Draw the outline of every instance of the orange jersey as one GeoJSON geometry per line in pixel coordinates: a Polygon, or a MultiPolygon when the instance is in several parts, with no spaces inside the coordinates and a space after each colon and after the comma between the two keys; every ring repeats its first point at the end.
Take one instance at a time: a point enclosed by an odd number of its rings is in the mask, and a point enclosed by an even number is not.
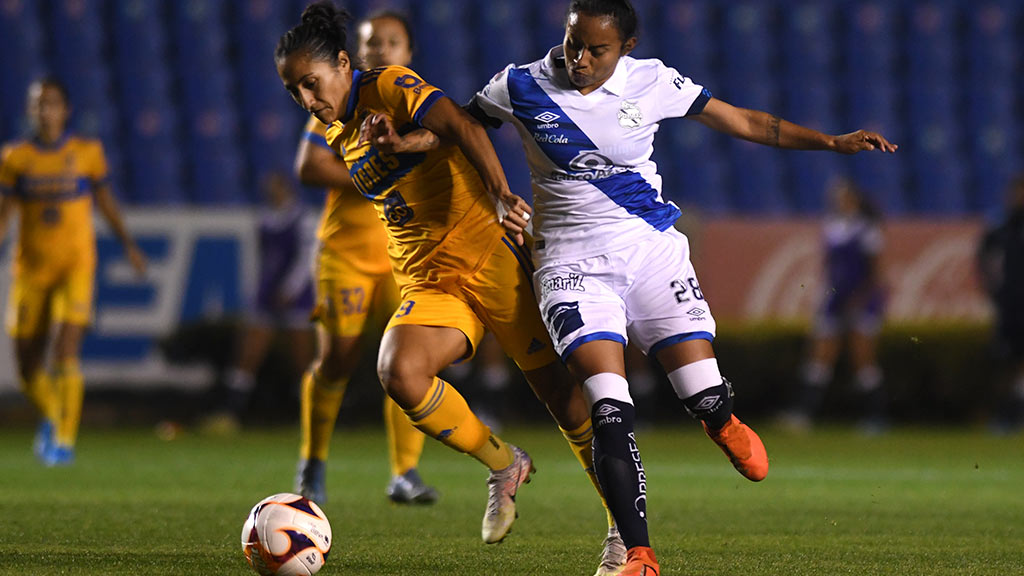
{"type": "Polygon", "coordinates": [[[70,265],[95,262],[95,238],[93,224],[93,189],[107,178],[107,166],[101,143],[97,140],[66,136],[53,145],[47,146],[34,141],[18,141],[5,146],[0,154],[0,192],[15,199],[20,212],[20,229],[14,273],[43,277],[59,274],[70,265]]]}
{"type": "Polygon", "coordinates": [[[399,134],[421,128],[421,118],[444,93],[425,82],[411,70],[398,66],[388,66],[364,72],[355,71],[349,101],[343,118],[327,128],[326,137],[330,146],[344,158],[357,189],[376,206],[379,218],[385,222],[389,238],[389,252],[398,285],[403,288],[412,283],[440,286],[455,283],[479,271],[505,232],[498,223],[494,202],[487,195],[479,175],[456,145],[444,145],[425,153],[385,154],[367,143],[358,145],[360,124],[371,114],[380,113],[390,116],[399,134]]]}
{"type": "MultiPolygon", "coordinates": [[[[324,250],[332,255],[345,261],[353,268],[364,273],[379,274],[391,271],[387,251],[387,234],[373,207],[356,190],[328,189],[318,231],[318,238],[324,250]]],[[[325,138],[327,126],[311,116],[305,127],[304,138],[312,144],[330,149],[325,138]]]]}

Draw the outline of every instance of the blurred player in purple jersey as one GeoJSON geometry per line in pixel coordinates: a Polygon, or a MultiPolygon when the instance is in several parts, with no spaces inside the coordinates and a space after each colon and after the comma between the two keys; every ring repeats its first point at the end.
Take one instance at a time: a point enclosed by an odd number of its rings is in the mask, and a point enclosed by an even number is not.
{"type": "Polygon", "coordinates": [[[292,363],[291,368],[298,374],[313,359],[313,341],[309,314],[313,307],[312,262],[314,247],[313,231],[308,209],[297,196],[291,181],[284,174],[272,173],[266,176],[262,184],[265,201],[258,218],[258,275],[254,294],[239,337],[235,362],[226,375],[224,397],[218,410],[204,421],[203,427],[209,433],[231,433],[237,431],[256,384],[256,377],[278,332],[283,332],[292,363]]]}
{"type": "Polygon", "coordinates": [[[863,192],[848,180],[838,179],[829,188],[829,199],[832,213],[827,219],[823,228],[824,264],[824,292],[822,304],[815,320],[809,355],[803,367],[800,393],[795,406],[783,416],[783,424],[796,431],[808,429],[821,408],[828,384],[832,381],[835,366],[845,341],[848,349],[856,387],[863,399],[861,424],[864,432],[875,433],[884,430],[886,401],[882,372],[878,365],[876,353],[878,333],[883,319],[885,292],[879,267],[879,257],[883,247],[883,237],[880,214],[863,192]]]}

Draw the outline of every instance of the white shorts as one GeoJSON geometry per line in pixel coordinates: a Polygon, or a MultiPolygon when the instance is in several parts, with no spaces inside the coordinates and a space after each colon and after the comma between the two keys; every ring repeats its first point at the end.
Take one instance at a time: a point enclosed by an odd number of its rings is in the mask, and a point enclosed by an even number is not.
{"type": "Polygon", "coordinates": [[[630,337],[644,352],[651,355],[672,344],[693,339],[714,340],[716,324],[702,293],[689,257],[689,245],[686,236],[672,228],[664,232],[655,232],[628,248],[574,262],[562,262],[543,266],[534,273],[534,282],[542,317],[559,354],[565,361],[577,347],[589,341],[610,340],[626,344],[630,337]]]}

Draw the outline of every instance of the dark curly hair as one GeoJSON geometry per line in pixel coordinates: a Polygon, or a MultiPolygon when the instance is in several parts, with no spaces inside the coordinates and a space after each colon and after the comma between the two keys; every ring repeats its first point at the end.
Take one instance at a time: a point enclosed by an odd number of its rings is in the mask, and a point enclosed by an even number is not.
{"type": "Polygon", "coordinates": [[[347,25],[351,20],[351,15],[345,10],[337,7],[330,1],[323,0],[309,5],[302,13],[300,23],[281,36],[275,50],[275,60],[282,60],[292,53],[302,50],[307,52],[312,59],[325,61],[337,66],[339,51],[347,50],[348,34],[347,25]]]}

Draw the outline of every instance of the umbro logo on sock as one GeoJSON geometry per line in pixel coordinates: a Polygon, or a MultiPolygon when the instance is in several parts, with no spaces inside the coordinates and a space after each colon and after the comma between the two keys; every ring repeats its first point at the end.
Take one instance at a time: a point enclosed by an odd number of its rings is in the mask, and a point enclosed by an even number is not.
{"type": "Polygon", "coordinates": [[[620,409],[612,405],[608,404],[603,404],[597,409],[596,414],[597,416],[602,417],[618,412],[620,412],[620,409]]]}

